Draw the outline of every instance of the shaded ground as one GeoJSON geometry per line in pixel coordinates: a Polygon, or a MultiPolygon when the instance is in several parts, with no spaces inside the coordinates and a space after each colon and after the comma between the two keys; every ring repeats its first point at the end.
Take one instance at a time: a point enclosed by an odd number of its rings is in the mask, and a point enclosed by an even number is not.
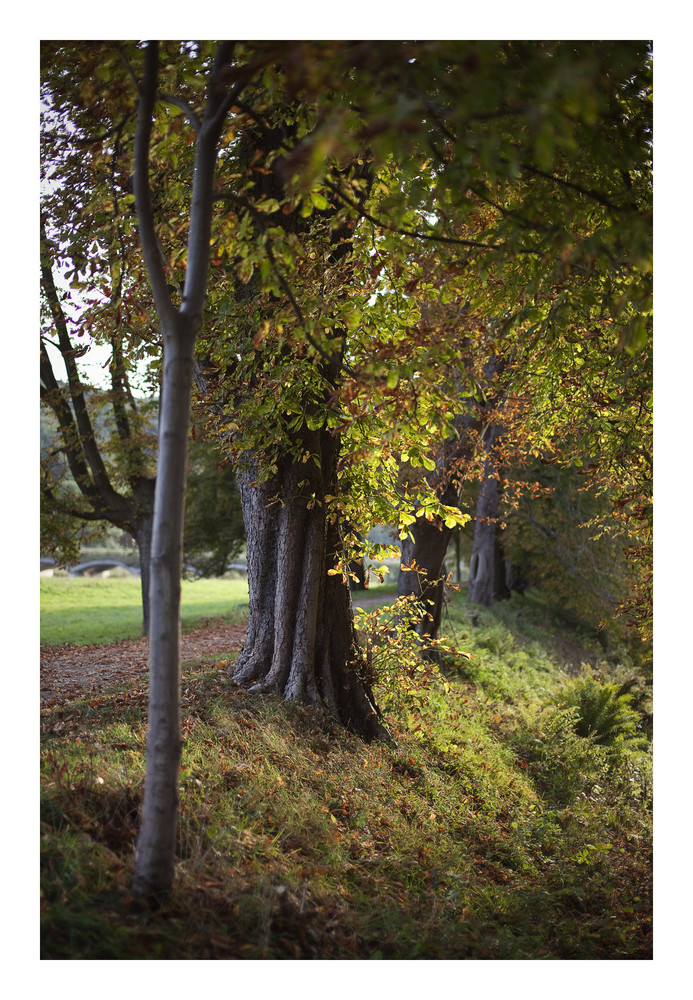
{"type": "MultiPolygon", "coordinates": [[[[145,680],[147,675],[149,642],[146,637],[135,640],[128,639],[106,644],[88,645],[65,644],[60,646],[42,648],[40,657],[41,683],[40,691],[42,704],[79,697],[125,681],[140,679],[145,680]]],[[[194,627],[182,635],[181,646],[182,661],[192,657],[201,657],[239,650],[245,639],[247,625],[212,622],[194,627]]]]}

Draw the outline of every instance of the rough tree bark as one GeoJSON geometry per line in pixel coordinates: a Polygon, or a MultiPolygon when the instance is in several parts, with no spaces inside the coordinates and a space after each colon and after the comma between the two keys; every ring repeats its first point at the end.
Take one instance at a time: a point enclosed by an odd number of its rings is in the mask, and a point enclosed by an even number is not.
{"type": "Polygon", "coordinates": [[[253,691],[269,692],[321,709],[366,739],[390,737],[380,717],[366,678],[362,675],[350,595],[341,573],[327,574],[337,563],[341,549],[340,528],[326,517],[325,496],[335,489],[338,438],[323,430],[303,433],[303,445],[320,458],[320,465],[284,462],[272,479],[261,483],[253,482],[257,470],[252,467],[239,470],[239,484],[246,528],[250,601],[247,640],[234,668],[234,680],[253,691]]]}
{"type": "MultiPolygon", "coordinates": [[[[336,466],[341,437],[324,429],[309,430],[306,424],[294,433],[283,427],[267,431],[268,439],[293,439],[280,456],[272,455],[277,467],[270,480],[261,481],[262,455],[246,453],[239,467],[238,479],[246,532],[249,588],[249,618],[246,642],[234,668],[234,680],[253,691],[271,693],[318,708],[366,739],[390,737],[376,708],[366,677],[362,676],[349,589],[341,574],[329,574],[343,555],[339,526],[328,521],[326,496],[338,494],[336,466]],[[291,453],[310,454],[307,463],[290,457],[291,453]]],[[[248,165],[271,163],[258,172],[253,196],[283,201],[285,176],[276,154],[279,144],[295,140],[295,125],[271,129],[260,114],[255,127],[245,127],[243,153],[248,165]]],[[[298,210],[272,213],[271,222],[310,240],[315,221],[329,243],[325,264],[334,277],[338,263],[347,275],[356,217],[334,224],[341,203],[336,202],[304,219],[298,210]]],[[[298,328],[313,347],[316,372],[326,387],[324,399],[313,398],[307,389],[303,409],[314,416],[339,385],[347,332],[327,314],[322,324],[332,330],[326,346],[321,347],[312,340],[302,313],[302,300],[276,270],[295,314],[298,328]]],[[[268,217],[256,211],[247,200],[228,197],[238,213],[247,213],[260,234],[266,229],[268,217]]],[[[368,158],[343,168],[344,173],[367,182],[359,197],[365,198],[370,180],[368,158]]],[[[212,409],[217,404],[212,376],[207,384],[202,363],[198,372],[198,387],[212,409]]],[[[262,393],[262,349],[257,346],[258,382],[250,378],[250,393],[262,393]]],[[[251,283],[236,288],[237,301],[246,301],[251,289],[251,283]]],[[[229,390],[222,373],[217,381],[222,393],[229,390]]],[[[269,262],[275,266],[269,239],[266,244],[269,262]]],[[[237,390],[242,401],[247,388],[237,390]]],[[[280,411],[272,419],[282,420],[280,411]]]]}

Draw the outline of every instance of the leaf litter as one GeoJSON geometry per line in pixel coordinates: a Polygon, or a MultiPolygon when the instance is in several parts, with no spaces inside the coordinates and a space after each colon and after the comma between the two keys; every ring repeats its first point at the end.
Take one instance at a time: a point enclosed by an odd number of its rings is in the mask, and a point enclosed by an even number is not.
{"type": "MultiPolygon", "coordinates": [[[[42,705],[46,707],[94,694],[116,685],[140,680],[145,684],[147,679],[149,642],[146,636],[136,640],[127,639],[105,644],[83,645],[69,644],[53,647],[42,647],[40,657],[40,693],[42,705]]],[[[238,650],[245,639],[246,625],[214,622],[208,622],[187,630],[181,637],[181,661],[194,657],[196,660],[238,650]]]]}

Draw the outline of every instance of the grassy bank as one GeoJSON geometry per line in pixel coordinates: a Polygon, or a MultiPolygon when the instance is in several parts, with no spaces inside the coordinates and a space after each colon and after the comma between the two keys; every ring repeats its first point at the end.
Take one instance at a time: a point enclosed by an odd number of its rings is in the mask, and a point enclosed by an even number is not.
{"type": "MultiPolygon", "coordinates": [[[[117,689],[93,699],[51,706],[44,713],[42,725],[42,949],[43,958],[603,959],[648,958],[651,947],[649,704],[645,687],[585,635],[565,631],[536,603],[516,599],[489,613],[469,606],[459,595],[450,604],[444,626],[467,656],[451,656],[438,672],[398,673],[386,646],[375,646],[372,657],[380,672],[378,697],[397,741],[395,746],[367,745],[306,709],[239,690],[231,683],[225,659],[186,662],[183,687],[184,743],[176,889],[167,908],[156,912],[133,898],[129,891],[144,763],[146,697],[143,688],[117,689]],[[591,737],[580,736],[577,704],[601,721],[585,692],[611,690],[611,703],[630,678],[631,699],[617,739],[595,729],[591,737]],[[581,659],[592,663],[592,676],[575,679],[581,659]]],[[[610,701],[602,698],[601,729],[605,729],[610,701]]]]}

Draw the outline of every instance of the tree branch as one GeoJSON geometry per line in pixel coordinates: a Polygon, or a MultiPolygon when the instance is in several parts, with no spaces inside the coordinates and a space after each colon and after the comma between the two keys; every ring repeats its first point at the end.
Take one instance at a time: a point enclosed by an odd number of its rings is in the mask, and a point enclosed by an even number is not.
{"type": "MultiPolygon", "coordinates": [[[[126,374],[121,349],[115,336],[112,343],[113,353],[113,360],[111,369],[112,405],[118,432],[121,441],[125,442],[131,438],[131,430],[125,401],[126,395],[126,389],[129,393],[129,385],[126,374]]],[[[131,392],[130,397],[132,402],[131,392]]]]}
{"type": "Polygon", "coordinates": [[[63,396],[54,374],[49,357],[42,342],[40,348],[40,377],[43,384],[41,388],[41,398],[51,409],[56,417],[64,444],[64,451],[73,477],[83,495],[92,502],[97,495],[96,487],[90,476],[80,437],[70,408],[63,396]]]}
{"type": "Polygon", "coordinates": [[[214,185],[218,142],[224,120],[237,95],[245,84],[239,83],[225,94],[221,89],[221,73],[230,58],[233,48],[230,43],[221,43],[217,49],[213,70],[210,75],[206,106],[196,146],[188,241],[186,274],[180,313],[190,319],[192,332],[195,337],[201,324],[208,278],[214,185]]]}
{"type": "MultiPolygon", "coordinates": [[[[93,485],[109,504],[118,495],[112,486],[98,447],[86,404],[83,388],[75,361],[75,350],[70,338],[66,320],[57,293],[50,263],[45,256],[48,245],[44,221],[41,220],[42,259],[41,264],[42,283],[58,336],[59,348],[66,367],[70,395],[73,405],[76,425],[70,433],[78,435],[82,451],[93,475],[93,485]]],[[[41,375],[48,389],[51,382],[59,391],[47,353],[41,344],[41,375]]]]}
{"type": "Polygon", "coordinates": [[[627,206],[616,205],[602,194],[594,189],[586,188],[574,182],[556,176],[527,163],[522,163],[521,166],[524,171],[533,175],[541,177],[559,186],[567,188],[593,200],[604,207],[616,212],[630,212],[639,210],[631,205],[627,206]]]}
{"type": "Polygon", "coordinates": [[[93,521],[106,520],[121,527],[129,529],[131,523],[129,517],[122,511],[104,507],[95,506],[90,512],[71,506],[56,496],[52,488],[45,484],[41,484],[40,488],[43,495],[51,504],[57,510],[61,513],[85,521],[93,521]]]}
{"type": "Polygon", "coordinates": [[[119,122],[97,135],[76,136],[71,139],[77,147],[93,145],[103,142],[116,134],[121,133],[125,125],[130,117],[130,113],[126,113],[119,122]]]}
{"type": "Polygon", "coordinates": [[[337,186],[326,180],[324,184],[338,196],[341,200],[355,211],[358,215],[375,225],[379,228],[413,238],[429,241],[445,243],[479,249],[502,250],[503,246],[499,244],[493,244],[453,237],[449,237],[433,233],[424,233],[396,226],[386,220],[379,219],[367,212],[356,202],[341,191],[337,186]]]}
{"type": "Polygon", "coordinates": [[[141,246],[158,313],[165,327],[171,327],[175,320],[176,311],[172,303],[159,251],[159,246],[154,224],[149,177],[149,154],[154,106],[157,92],[158,64],[158,43],[149,41],[145,54],[145,71],[140,91],[135,142],[133,185],[141,246]]]}
{"type": "Polygon", "coordinates": [[[201,122],[194,109],[183,100],[157,90],[156,98],[163,102],[178,108],[185,116],[193,128],[196,134],[200,134],[201,122]]]}

